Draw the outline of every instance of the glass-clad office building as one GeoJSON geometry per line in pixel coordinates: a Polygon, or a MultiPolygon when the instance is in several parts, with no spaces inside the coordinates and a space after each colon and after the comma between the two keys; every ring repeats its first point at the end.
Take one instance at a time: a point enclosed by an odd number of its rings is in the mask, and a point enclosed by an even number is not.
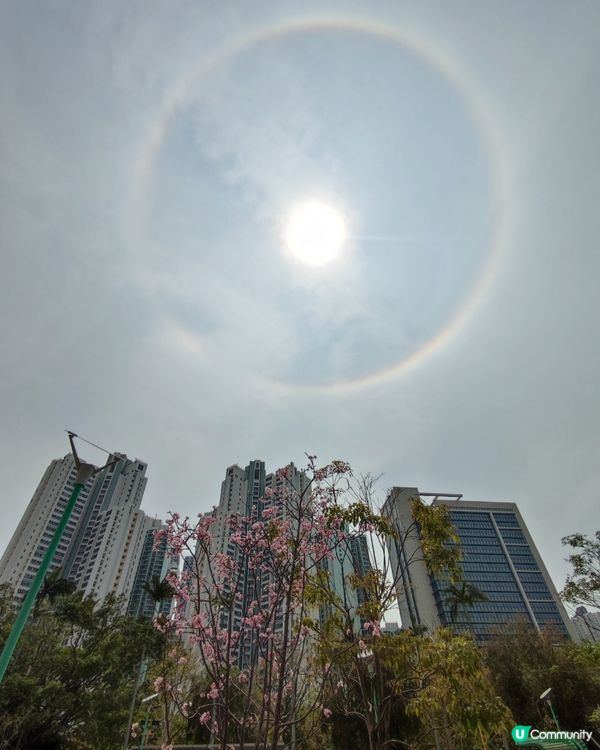
{"type": "Polygon", "coordinates": [[[451,519],[460,539],[463,558],[461,563],[465,583],[472,585],[486,597],[484,601],[469,601],[469,588],[459,585],[450,588],[446,582],[432,578],[432,585],[441,625],[472,632],[478,640],[486,639],[495,630],[510,621],[527,621],[538,629],[551,627],[566,636],[568,631],[564,621],[564,608],[556,602],[547,580],[547,572],[537,559],[516,512],[508,510],[469,509],[466,503],[464,509],[456,507],[450,510],[451,519]]]}
{"type": "Polygon", "coordinates": [[[537,630],[550,629],[567,637],[576,637],[563,605],[517,506],[513,503],[463,501],[460,495],[433,495],[432,505],[446,505],[461,544],[463,581],[452,585],[444,578],[430,575],[423,560],[419,530],[412,517],[411,499],[419,497],[425,501],[432,493],[421,493],[415,488],[393,488],[383,509],[397,529],[398,536],[389,546],[391,559],[397,574],[399,607],[403,626],[431,630],[441,626],[472,633],[479,641],[484,641],[509,622],[528,622],[537,630]]]}

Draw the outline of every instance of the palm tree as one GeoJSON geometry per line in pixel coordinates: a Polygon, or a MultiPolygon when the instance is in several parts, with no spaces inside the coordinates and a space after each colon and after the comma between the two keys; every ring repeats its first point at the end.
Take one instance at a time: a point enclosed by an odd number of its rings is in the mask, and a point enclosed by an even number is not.
{"type": "Polygon", "coordinates": [[[38,615],[39,607],[46,598],[51,605],[55,602],[57,598],[70,595],[77,589],[74,583],[62,577],[62,568],[57,568],[46,575],[37,597],[34,612],[34,616],[38,615]]]}
{"type": "Polygon", "coordinates": [[[155,605],[159,605],[161,602],[172,598],[174,593],[172,586],[168,583],[166,579],[161,580],[159,576],[153,575],[151,579],[143,584],[143,589],[150,597],[154,601],[155,605]]]}
{"type": "Polygon", "coordinates": [[[473,607],[476,603],[487,601],[488,597],[474,585],[464,580],[457,583],[446,586],[444,590],[447,605],[449,606],[451,623],[454,624],[458,617],[459,612],[473,607]]]}

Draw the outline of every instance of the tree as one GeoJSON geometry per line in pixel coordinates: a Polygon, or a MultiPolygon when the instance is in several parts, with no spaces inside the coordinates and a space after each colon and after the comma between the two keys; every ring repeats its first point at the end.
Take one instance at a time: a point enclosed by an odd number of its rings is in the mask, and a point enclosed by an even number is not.
{"type": "Polygon", "coordinates": [[[62,577],[62,571],[60,568],[52,571],[46,576],[38,595],[37,602],[47,599],[51,605],[54,604],[57,598],[71,594],[75,591],[76,587],[74,583],[62,577]]]}
{"type": "MultiPolygon", "coordinates": [[[[292,466],[278,472],[276,484],[242,516],[205,514],[196,523],[172,513],[164,533],[173,552],[190,552],[191,562],[180,576],[173,573],[167,579],[175,590],[176,614],[173,621],[156,624],[190,642],[201,666],[200,693],[184,701],[183,715],[204,725],[223,748],[232,742],[274,749],[279,741],[326,732],[333,715],[324,695],[335,698],[337,709],[361,720],[371,750],[392,742],[399,697],[389,686],[395,677],[384,657],[380,625],[386,611],[394,604],[400,585],[399,573],[393,570],[387,548],[388,538],[401,546],[410,535],[419,534],[423,559],[431,572],[454,582],[459,574],[460,549],[446,506],[428,506],[414,498],[412,527],[396,532],[390,520],[382,515],[373,499],[374,477],[354,480],[348,465],[338,460],[318,469],[314,457],[309,457],[308,484],[300,486],[292,466]],[[367,538],[376,567],[361,573],[352,572],[353,543],[367,538]],[[342,681],[348,702],[336,699],[335,685],[342,681]]],[[[180,705],[188,686],[168,675],[176,671],[166,666],[160,687],[171,705],[180,705]]],[[[165,718],[163,741],[170,743],[175,736],[165,718]]]]}
{"type": "Polygon", "coordinates": [[[459,613],[473,607],[475,603],[487,601],[488,597],[475,586],[467,581],[462,580],[455,583],[452,583],[445,587],[446,601],[450,610],[450,620],[452,624],[456,623],[459,613]]]}
{"type": "MultiPolygon", "coordinates": [[[[282,738],[301,730],[321,704],[324,683],[331,666],[312,659],[314,604],[306,595],[312,576],[317,576],[324,561],[333,558],[335,547],[343,537],[344,518],[334,499],[350,468],[339,460],[324,467],[316,467],[314,456],[309,458],[307,484],[299,483],[293,465],[279,471],[275,488],[268,488],[264,498],[257,498],[246,516],[232,514],[218,522],[227,524],[214,533],[215,515],[207,514],[194,523],[174,513],[168,521],[167,542],[174,551],[186,550],[193,555],[192,566],[179,576],[173,572],[167,579],[175,591],[176,609],[175,621],[158,626],[170,628],[191,642],[206,679],[206,688],[186,706],[186,713],[207,726],[223,748],[232,741],[262,748],[275,748],[282,738]]],[[[181,685],[163,684],[175,702],[181,685]]],[[[173,739],[167,730],[167,743],[173,739]]]]}
{"type": "Polygon", "coordinates": [[[44,607],[44,603],[48,603],[52,607],[58,598],[66,596],[73,593],[76,588],[74,583],[62,577],[62,570],[59,568],[52,571],[46,575],[35,602],[33,613],[34,618],[38,617],[41,609],[44,607]]]}
{"type": "MultiPolygon", "coordinates": [[[[128,744],[139,690],[145,678],[148,668],[148,660],[145,647],[141,652],[140,661],[134,681],[129,712],[123,745],[126,750],[128,744]]],[[[173,589],[169,583],[164,579],[161,580],[159,576],[153,575],[149,581],[145,581],[143,585],[143,589],[154,603],[154,614],[162,601],[169,600],[173,598],[173,589]]],[[[167,640],[166,635],[161,641],[161,652],[160,659],[164,661],[164,654],[166,650],[167,640]]],[[[168,720],[168,709],[167,711],[167,722],[168,720]]]]}
{"type": "Polygon", "coordinates": [[[567,579],[565,586],[561,594],[565,601],[571,604],[582,604],[600,608],[600,529],[591,538],[579,533],[567,536],[562,539],[562,544],[576,551],[567,558],[573,568],[567,579]]]}
{"type": "Polygon", "coordinates": [[[101,603],[75,592],[55,598],[54,604],[39,609],[37,616],[28,623],[0,690],[0,746],[24,750],[48,750],[52,748],[75,747],[108,750],[118,746],[126,722],[131,675],[144,645],[154,654],[158,635],[150,625],[122,616],[122,601],[110,598],[101,603]]]}
{"type": "Polygon", "coordinates": [[[408,559],[402,555],[408,567],[424,561],[430,573],[454,582],[461,575],[459,542],[446,506],[429,506],[416,497],[411,501],[413,522],[406,528],[396,529],[382,513],[376,499],[375,488],[377,478],[367,474],[354,484],[348,483],[344,493],[338,492],[333,499],[335,511],[345,525],[345,537],[337,542],[336,555],[343,556],[354,538],[366,538],[374,568],[362,575],[347,575],[340,592],[338,584],[332,586],[332,576],[312,577],[310,590],[314,601],[328,616],[313,626],[319,637],[322,664],[331,664],[329,682],[331,691],[336,695],[335,686],[342,685],[336,704],[338,712],[343,710],[346,718],[358,718],[363,722],[370,750],[386,746],[395,740],[394,719],[398,716],[399,696],[391,687],[390,667],[386,660],[387,639],[381,637],[381,623],[387,611],[393,607],[402,588],[401,571],[393,570],[387,544],[395,546],[399,560],[409,541],[417,538],[421,544],[413,545],[417,551],[408,559]],[[357,591],[362,591],[361,604],[355,605],[357,591]],[[344,503],[344,495],[349,495],[352,502],[344,503]]]}
{"type": "Polygon", "coordinates": [[[151,580],[144,582],[143,588],[156,605],[172,598],[174,593],[173,587],[171,585],[166,579],[160,579],[158,575],[153,575],[151,580]]]}
{"type": "Polygon", "coordinates": [[[594,729],[592,714],[600,704],[600,643],[577,644],[550,630],[538,633],[526,622],[506,626],[487,643],[484,649],[485,659],[491,673],[497,693],[511,710],[517,723],[554,728],[552,719],[539,697],[547,688],[552,687],[553,702],[563,730],[594,729]]]}
{"type": "Polygon", "coordinates": [[[451,631],[442,629],[433,634],[417,634],[407,631],[384,637],[373,643],[372,650],[363,657],[364,676],[370,681],[371,694],[369,702],[365,707],[354,670],[331,686],[327,701],[332,708],[335,736],[343,740],[335,748],[383,748],[399,746],[417,749],[435,747],[441,750],[460,748],[481,748],[498,741],[514,724],[509,710],[495,692],[491,676],[484,662],[481,650],[470,637],[454,635],[451,631]],[[354,726],[350,737],[341,733],[347,730],[347,722],[355,717],[362,720],[362,729],[369,728],[364,713],[372,715],[375,726],[381,721],[384,703],[391,707],[387,714],[387,732],[383,732],[380,723],[373,739],[360,730],[360,724],[354,726]]]}
{"type": "Polygon", "coordinates": [[[457,747],[487,747],[488,743],[507,734],[514,723],[511,713],[502,700],[496,695],[490,673],[484,662],[480,647],[469,637],[457,636],[447,629],[441,629],[431,636],[426,635],[403,639],[406,650],[402,653],[395,688],[407,697],[406,713],[419,719],[419,727],[415,741],[416,748],[430,747],[433,739],[437,748],[452,750],[457,747]]]}

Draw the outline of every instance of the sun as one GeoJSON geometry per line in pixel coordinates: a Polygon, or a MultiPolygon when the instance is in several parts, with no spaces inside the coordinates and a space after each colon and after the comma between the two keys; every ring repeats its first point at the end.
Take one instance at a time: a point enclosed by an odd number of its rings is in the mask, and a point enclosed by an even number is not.
{"type": "Polygon", "coordinates": [[[285,228],[285,241],[290,254],[296,259],[307,265],[316,266],[323,266],[337,259],[341,254],[347,235],[345,222],[341,214],[328,204],[315,200],[311,200],[299,205],[291,212],[285,228]]]}

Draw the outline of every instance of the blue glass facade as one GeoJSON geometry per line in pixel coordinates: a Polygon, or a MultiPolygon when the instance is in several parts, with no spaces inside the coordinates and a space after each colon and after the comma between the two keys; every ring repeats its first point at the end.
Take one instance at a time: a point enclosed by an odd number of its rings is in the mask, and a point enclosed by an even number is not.
{"type": "Polygon", "coordinates": [[[153,576],[161,580],[164,562],[167,551],[167,539],[163,535],[156,551],[154,547],[154,534],[156,529],[150,529],[146,533],[140,558],[137,569],[133,587],[128,606],[127,615],[140,618],[150,621],[158,614],[168,615],[171,607],[171,599],[155,602],[145,589],[144,584],[152,582],[153,576]]]}
{"type": "Polygon", "coordinates": [[[508,510],[471,509],[450,508],[450,516],[461,542],[463,559],[461,564],[465,582],[473,585],[486,596],[486,601],[457,606],[452,595],[447,590],[447,582],[433,578],[432,585],[435,602],[442,625],[473,633],[478,640],[485,640],[507,622],[523,620],[540,629],[551,627],[568,636],[559,608],[554,599],[515,512],[508,510]]]}

